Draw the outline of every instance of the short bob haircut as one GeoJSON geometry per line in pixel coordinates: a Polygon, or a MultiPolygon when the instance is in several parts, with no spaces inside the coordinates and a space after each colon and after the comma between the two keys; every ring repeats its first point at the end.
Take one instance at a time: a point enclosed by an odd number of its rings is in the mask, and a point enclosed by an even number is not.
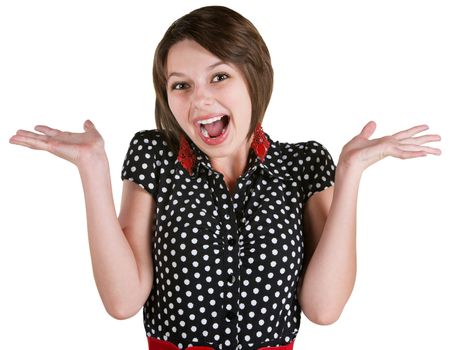
{"type": "Polygon", "coordinates": [[[262,121],[271,97],[273,86],[273,71],[269,52],[263,39],[252,23],[240,14],[226,7],[220,6],[208,6],[194,10],[175,21],[168,29],[156,49],[153,64],[153,78],[156,95],[155,112],[155,119],[157,128],[165,133],[170,147],[177,153],[179,148],[179,136],[184,133],[169,108],[167,94],[167,74],[166,67],[168,52],[174,44],[185,39],[192,39],[223,61],[232,63],[238,67],[246,80],[252,106],[252,113],[250,127],[247,136],[248,141],[252,135],[257,123],[262,121]]]}

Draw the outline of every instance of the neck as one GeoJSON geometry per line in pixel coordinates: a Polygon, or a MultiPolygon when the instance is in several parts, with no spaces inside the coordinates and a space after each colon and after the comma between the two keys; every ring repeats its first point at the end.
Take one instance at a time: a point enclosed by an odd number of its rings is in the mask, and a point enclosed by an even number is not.
{"type": "Polygon", "coordinates": [[[245,146],[245,151],[240,151],[225,157],[214,158],[210,158],[211,164],[214,170],[224,175],[224,180],[230,192],[233,192],[235,186],[239,177],[243,174],[246,168],[248,161],[248,157],[250,150],[251,139],[245,146]]]}

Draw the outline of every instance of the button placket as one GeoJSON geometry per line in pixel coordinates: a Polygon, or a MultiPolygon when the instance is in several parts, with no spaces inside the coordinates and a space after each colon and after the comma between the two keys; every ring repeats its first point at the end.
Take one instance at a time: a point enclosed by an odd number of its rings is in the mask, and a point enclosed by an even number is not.
{"type": "MultiPolygon", "coordinates": [[[[237,254],[238,258],[236,262],[237,262],[237,277],[239,280],[238,284],[232,277],[233,282],[237,287],[237,302],[238,310],[240,310],[241,296],[241,270],[243,265],[241,258],[241,252],[242,246],[240,242],[242,238],[242,232],[240,228],[240,222],[239,222],[243,212],[246,200],[245,199],[246,184],[248,180],[253,173],[254,169],[250,169],[244,176],[239,178],[236,187],[236,191],[233,196],[233,209],[236,214],[234,218],[235,228],[236,226],[237,254]]],[[[240,335],[241,331],[241,325],[238,323],[237,328],[236,341],[239,345],[243,340],[240,335]]],[[[238,313],[238,322],[243,318],[241,314],[238,313]]]]}
{"type": "Polygon", "coordinates": [[[238,230],[236,216],[232,199],[226,185],[222,174],[217,174],[214,179],[215,198],[217,201],[217,206],[221,220],[221,233],[224,244],[223,255],[223,275],[224,281],[223,293],[224,297],[223,302],[225,326],[222,335],[224,344],[228,344],[229,348],[235,348],[237,345],[237,332],[239,292],[238,278],[239,274],[239,259],[238,230]]]}

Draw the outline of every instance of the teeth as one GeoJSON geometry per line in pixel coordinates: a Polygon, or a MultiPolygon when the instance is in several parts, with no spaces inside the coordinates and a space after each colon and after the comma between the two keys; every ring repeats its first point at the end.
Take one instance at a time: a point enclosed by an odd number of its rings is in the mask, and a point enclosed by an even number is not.
{"type": "Polygon", "coordinates": [[[219,116],[204,120],[198,121],[198,123],[203,125],[208,124],[210,124],[221,119],[223,116],[224,115],[220,116],[219,116]]]}
{"type": "Polygon", "coordinates": [[[202,127],[200,128],[202,133],[205,137],[209,137],[209,135],[206,129],[202,127]]]}

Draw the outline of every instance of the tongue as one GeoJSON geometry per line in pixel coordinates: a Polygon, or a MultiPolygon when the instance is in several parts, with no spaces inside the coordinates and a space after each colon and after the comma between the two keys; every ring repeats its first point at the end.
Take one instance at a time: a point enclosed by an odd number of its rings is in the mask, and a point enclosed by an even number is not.
{"type": "Polygon", "coordinates": [[[224,127],[224,124],[222,120],[223,118],[210,124],[208,124],[204,125],[210,137],[216,137],[220,135],[224,127]]]}

